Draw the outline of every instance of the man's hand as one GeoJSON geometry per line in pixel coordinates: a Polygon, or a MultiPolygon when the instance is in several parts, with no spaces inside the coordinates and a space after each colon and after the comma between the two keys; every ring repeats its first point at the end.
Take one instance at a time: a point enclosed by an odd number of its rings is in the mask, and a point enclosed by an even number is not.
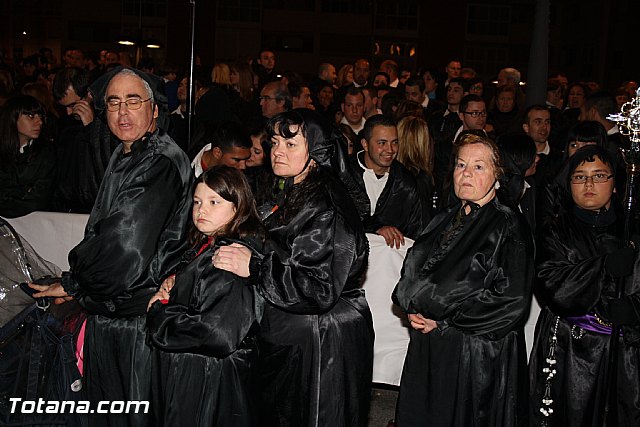
{"type": "Polygon", "coordinates": [[[429,333],[437,327],[436,321],[424,317],[420,314],[408,314],[408,318],[412,327],[416,330],[421,332],[425,334],[429,333]]]}
{"type": "Polygon", "coordinates": [[[240,244],[235,243],[228,246],[221,246],[214,254],[212,260],[215,267],[231,272],[241,277],[249,277],[250,275],[249,267],[251,256],[251,250],[240,244]]]}
{"type": "Polygon", "coordinates": [[[69,301],[73,298],[68,295],[60,283],[57,282],[50,285],[38,285],[33,283],[29,283],[28,286],[33,289],[40,291],[32,295],[33,298],[51,297],[54,298],[54,304],[60,304],[69,301]]]}
{"type": "Polygon", "coordinates": [[[86,126],[91,123],[94,119],[94,112],[92,106],[85,100],[80,100],[74,103],[72,108],[72,112],[73,116],[77,118],[82,122],[83,126],[86,126]]]}
{"type": "Polygon", "coordinates": [[[391,226],[384,226],[377,230],[376,234],[380,235],[384,238],[387,245],[393,248],[395,244],[396,249],[399,249],[401,245],[405,244],[404,236],[397,227],[391,226]]]}

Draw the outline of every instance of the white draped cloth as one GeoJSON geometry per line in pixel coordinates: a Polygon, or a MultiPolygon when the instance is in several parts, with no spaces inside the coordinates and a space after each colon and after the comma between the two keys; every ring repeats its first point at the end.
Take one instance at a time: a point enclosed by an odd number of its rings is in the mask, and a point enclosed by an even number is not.
{"type": "Polygon", "coordinates": [[[375,333],[373,376],[373,382],[394,385],[399,385],[409,340],[408,324],[406,316],[399,307],[393,304],[391,297],[393,291],[400,277],[400,273],[407,251],[413,244],[413,240],[405,238],[405,244],[398,249],[387,246],[383,237],[375,234],[367,234],[370,246],[369,263],[363,288],[372,313],[375,333]]]}

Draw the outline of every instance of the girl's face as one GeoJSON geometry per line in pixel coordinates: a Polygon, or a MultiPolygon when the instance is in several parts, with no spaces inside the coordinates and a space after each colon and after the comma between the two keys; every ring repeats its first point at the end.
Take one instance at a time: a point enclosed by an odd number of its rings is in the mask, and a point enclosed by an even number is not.
{"type": "Polygon", "coordinates": [[[204,183],[199,183],[196,188],[193,198],[194,202],[192,214],[194,223],[199,231],[208,236],[212,236],[232,220],[236,210],[235,205],[223,198],[204,183]]]}
{"type": "Polygon", "coordinates": [[[18,134],[20,142],[20,146],[26,145],[31,139],[37,139],[40,135],[43,123],[42,117],[38,114],[34,113],[21,113],[16,123],[18,134]]]}

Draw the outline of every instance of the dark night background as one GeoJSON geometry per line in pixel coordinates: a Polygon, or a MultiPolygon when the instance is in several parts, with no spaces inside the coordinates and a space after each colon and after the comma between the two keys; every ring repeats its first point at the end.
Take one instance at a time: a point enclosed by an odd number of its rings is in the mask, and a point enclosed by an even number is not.
{"type": "MultiPolygon", "coordinates": [[[[385,59],[392,58],[404,69],[415,71],[426,64],[443,68],[450,59],[459,58],[464,66],[473,67],[486,82],[494,78],[501,67],[510,66],[520,69],[526,82],[536,0],[493,1],[369,0],[196,0],[196,52],[205,66],[255,57],[261,47],[268,47],[276,53],[277,69],[294,70],[311,77],[321,62],[332,62],[338,67],[358,57],[370,58],[374,68],[385,59]]],[[[4,21],[0,28],[0,50],[5,62],[16,62],[43,47],[52,48],[59,62],[62,49],[73,46],[86,51],[106,49],[128,50],[135,59],[136,48],[116,45],[119,35],[132,35],[160,41],[162,49],[141,48],[141,57],[152,57],[157,65],[169,63],[187,70],[189,58],[189,0],[103,0],[98,2],[83,0],[0,0],[0,15],[4,21]]],[[[563,71],[571,81],[593,80],[610,89],[625,80],[637,80],[635,44],[635,20],[640,14],[640,2],[632,0],[607,1],[585,0],[550,0],[549,45],[549,71],[563,71]]]]}

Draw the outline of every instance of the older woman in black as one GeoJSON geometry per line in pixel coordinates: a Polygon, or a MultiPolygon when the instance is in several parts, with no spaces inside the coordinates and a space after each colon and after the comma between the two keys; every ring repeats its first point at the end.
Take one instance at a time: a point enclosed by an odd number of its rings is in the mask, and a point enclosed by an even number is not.
{"type": "Polygon", "coordinates": [[[619,426],[635,426],[640,424],[640,283],[635,277],[627,282],[625,298],[615,299],[615,279],[631,275],[636,255],[632,249],[622,247],[621,235],[622,221],[617,212],[613,198],[615,186],[615,161],[606,150],[594,144],[579,149],[570,159],[564,185],[569,198],[562,203],[557,217],[548,217],[541,226],[538,245],[536,294],[543,307],[536,326],[536,335],[530,363],[532,425],[564,426],[601,426],[600,402],[604,397],[604,382],[612,323],[622,325],[622,336],[620,340],[617,379],[617,413],[619,426]]]}
{"type": "Polygon", "coordinates": [[[523,327],[529,311],[533,273],[533,245],[523,217],[501,203],[496,197],[497,182],[501,174],[499,151],[492,141],[482,136],[467,134],[459,139],[454,151],[455,165],[453,176],[456,203],[435,217],[407,255],[394,297],[409,316],[412,329],[400,387],[396,419],[399,426],[510,426],[525,425],[527,412],[526,361],[523,327]]]}
{"type": "Polygon", "coordinates": [[[34,98],[27,95],[20,95],[8,100],[3,109],[0,118],[0,216],[10,218],[22,216],[37,210],[47,210],[51,204],[51,196],[54,184],[55,160],[53,148],[46,139],[41,137],[45,114],[44,107],[34,98]]]}
{"type": "Polygon", "coordinates": [[[320,115],[310,110],[300,109],[279,114],[269,121],[266,131],[272,143],[271,160],[275,175],[280,178],[283,189],[265,221],[268,233],[262,256],[250,255],[248,250],[238,246],[221,247],[214,258],[214,265],[250,277],[258,294],[266,300],[258,343],[260,356],[256,372],[260,405],[260,424],[271,426],[367,426],[372,371],[373,333],[371,314],[359,284],[367,258],[367,242],[358,213],[342,182],[338,181],[337,163],[343,157],[336,134],[332,134],[320,115]]]}

